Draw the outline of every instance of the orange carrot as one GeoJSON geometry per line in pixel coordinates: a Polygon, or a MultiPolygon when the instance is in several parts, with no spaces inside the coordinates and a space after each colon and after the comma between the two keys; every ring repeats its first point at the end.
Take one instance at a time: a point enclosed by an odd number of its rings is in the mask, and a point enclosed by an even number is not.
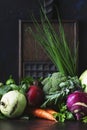
{"type": "Polygon", "coordinates": [[[48,108],[44,110],[51,114],[54,115],[52,114],[57,114],[57,112],[55,110],[48,108]]]}
{"type": "Polygon", "coordinates": [[[32,110],[32,114],[36,117],[50,120],[58,122],[57,121],[54,117],[52,117],[54,116],[43,109],[39,108],[34,109],[32,110]]]}

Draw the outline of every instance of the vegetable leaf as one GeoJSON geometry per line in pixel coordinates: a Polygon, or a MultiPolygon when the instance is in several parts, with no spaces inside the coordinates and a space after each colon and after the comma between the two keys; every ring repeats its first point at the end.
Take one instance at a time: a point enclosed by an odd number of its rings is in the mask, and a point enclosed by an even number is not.
{"type": "Polygon", "coordinates": [[[6,115],[5,117],[0,111],[0,119],[7,119],[6,115]]]}
{"type": "Polygon", "coordinates": [[[74,120],[74,117],[72,113],[68,111],[66,106],[63,102],[59,107],[59,111],[56,115],[55,113],[54,116],[59,122],[64,122],[66,120],[74,120]]]}
{"type": "Polygon", "coordinates": [[[84,116],[82,119],[83,124],[84,123],[87,123],[87,116],[84,116]]]}

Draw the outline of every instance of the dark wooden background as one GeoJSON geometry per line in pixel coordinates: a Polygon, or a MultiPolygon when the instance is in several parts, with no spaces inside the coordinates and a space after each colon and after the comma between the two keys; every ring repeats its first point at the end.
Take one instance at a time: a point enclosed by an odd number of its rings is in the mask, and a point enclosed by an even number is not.
{"type": "MultiPolygon", "coordinates": [[[[13,75],[13,77],[17,82],[18,80],[18,43],[19,45],[18,38],[19,38],[18,33],[18,23],[19,19],[24,20],[30,20],[30,16],[32,12],[35,16],[35,17],[39,18],[39,7],[38,0],[0,0],[0,81],[4,82],[10,76],[8,75],[13,75]]],[[[78,20],[79,24],[79,74],[87,68],[87,56],[86,58],[87,52],[87,0],[54,0],[54,5],[56,5],[58,9],[62,19],[66,20],[70,20],[75,19],[73,20],[78,20]]],[[[57,17],[56,12],[54,7],[52,19],[56,19],[57,17]]],[[[43,0],[41,0],[42,3],[43,0]]]]}

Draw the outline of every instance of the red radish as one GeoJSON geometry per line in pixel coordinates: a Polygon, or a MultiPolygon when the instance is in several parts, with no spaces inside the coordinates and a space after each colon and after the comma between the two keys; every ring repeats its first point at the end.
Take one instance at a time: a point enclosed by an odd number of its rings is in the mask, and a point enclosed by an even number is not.
{"type": "Polygon", "coordinates": [[[43,91],[42,90],[42,89],[37,86],[33,85],[32,84],[29,88],[29,89],[27,93],[28,104],[32,106],[40,106],[43,101],[44,95],[43,91]]]}

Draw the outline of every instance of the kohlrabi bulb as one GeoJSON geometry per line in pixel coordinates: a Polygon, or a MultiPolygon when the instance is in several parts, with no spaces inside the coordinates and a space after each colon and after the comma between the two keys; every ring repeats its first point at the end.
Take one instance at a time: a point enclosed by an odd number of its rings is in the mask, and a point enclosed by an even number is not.
{"type": "Polygon", "coordinates": [[[14,91],[10,91],[2,96],[0,103],[0,109],[2,113],[6,116],[10,118],[13,118],[21,116],[25,109],[27,101],[26,102],[26,98],[23,94],[16,90],[12,90],[14,91]]]}
{"type": "Polygon", "coordinates": [[[87,70],[85,70],[81,75],[79,78],[80,81],[83,89],[85,90],[83,91],[87,93],[87,70]]]}

